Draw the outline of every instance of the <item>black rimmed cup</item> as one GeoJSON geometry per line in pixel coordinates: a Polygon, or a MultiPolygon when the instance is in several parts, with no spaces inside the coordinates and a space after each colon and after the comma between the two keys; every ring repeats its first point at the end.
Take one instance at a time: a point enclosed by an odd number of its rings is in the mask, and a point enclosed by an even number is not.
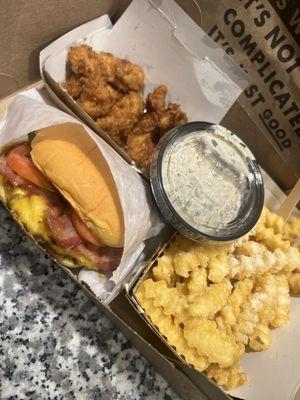
{"type": "MultiPolygon", "coordinates": [[[[185,236],[195,241],[208,240],[224,242],[233,240],[241,237],[248,233],[256,223],[262,211],[264,200],[264,188],[262,176],[255,158],[244,142],[236,135],[222,126],[206,122],[190,122],[174,129],[161,138],[151,163],[150,174],[151,187],[157,204],[168,223],[185,236]],[[195,185],[195,181],[201,182],[201,163],[197,165],[197,175],[194,174],[192,159],[189,164],[188,155],[196,153],[194,149],[190,152],[183,149],[186,153],[185,165],[189,165],[181,183],[178,187],[173,185],[171,191],[169,183],[172,179],[172,174],[180,173],[184,164],[171,168],[172,151],[177,151],[176,155],[180,154],[180,146],[183,142],[188,144],[193,139],[193,148],[199,144],[199,149],[204,149],[207,142],[212,143],[212,154],[214,165],[223,173],[218,177],[213,170],[211,175],[206,166],[204,181],[208,176],[216,176],[216,181],[220,187],[219,194],[223,199],[221,175],[226,174],[226,170],[231,177],[238,172],[237,170],[240,166],[240,176],[243,176],[243,184],[236,184],[235,191],[241,200],[235,216],[218,226],[211,222],[209,213],[218,217],[226,212],[226,195],[224,200],[218,202],[220,210],[214,209],[214,197],[210,203],[205,189],[205,208],[201,202],[201,187],[196,189],[199,200],[199,207],[197,211],[197,199],[193,199],[194,207],[190,214],[187,210],[182,214],[176,205],[178,202],[176,197],[180,192],[181,200],[184,196],[184,188],[195,185]],[[230,155],[230,162],[224,162],[224,148],[230,155]],[[206,220],[202,223],[193,223],[197,216],[201,221],[201,214],[206,220]],[[162,172],[169,168],[167,175],[162,172]],[[219,154],[221,154],[219,163],[218,160],[219,154]],[[231,168],[234,163],[235,167],[231,168]]],[[[214,185],[213,181],[208,184],[214,185]]]]}

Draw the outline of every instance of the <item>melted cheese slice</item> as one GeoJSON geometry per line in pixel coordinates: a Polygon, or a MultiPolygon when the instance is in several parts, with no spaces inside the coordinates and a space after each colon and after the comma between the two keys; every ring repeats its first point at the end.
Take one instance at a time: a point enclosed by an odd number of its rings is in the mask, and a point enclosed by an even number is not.
{"type": "Polygon", "coordinates": [[[25,190],[18,188],[12,190],[9,194],[8,199],[8,204],[13,213],[18,217],[19,221],[23,224],[26,229],[32,236],[39,237],[46,241],[46,242],[50,241],[50,231],[47,224],[45,216],[45,212],[47,209],[47,205],[43,197],[34,194],[30,195],[25,190]]]}

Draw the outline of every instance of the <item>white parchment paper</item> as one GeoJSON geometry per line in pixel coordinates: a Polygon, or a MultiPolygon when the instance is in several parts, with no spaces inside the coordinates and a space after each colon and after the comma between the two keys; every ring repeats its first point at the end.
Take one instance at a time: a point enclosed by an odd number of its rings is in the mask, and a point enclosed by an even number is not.
{"type": "Polygon", "coordinates": [[[144,240],[157,235],[164,226],[157,214],[148,185],[134,169],[125,161],[105,142],[95,134],[87,127],[76,119],[44,102],[44,91],[31,90],[22,94],[17,95],[9,106],[5,115],[0,122],[0,146],[22,137],[28,133],[49,126],[69,122],[83,125],[87,135],[92,137],[109,165],[117,187],[122,206],[125,224],[125,237],[124,250],[120,265],[114,272],[110,280],[100,278],[98,272],[83,269],[79,274],[78,279],[86,282],[94,293],[106,303],[110,302],[120,289],[125,279],[132,270],[137,259],[142,253],[145,246],[144,240]]]}

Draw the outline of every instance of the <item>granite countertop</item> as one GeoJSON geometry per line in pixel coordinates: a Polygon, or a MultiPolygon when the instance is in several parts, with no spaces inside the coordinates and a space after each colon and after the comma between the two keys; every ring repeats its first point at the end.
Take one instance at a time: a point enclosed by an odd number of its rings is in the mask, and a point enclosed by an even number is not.
{"type": "Polygon", "coordinates": [[[0,347],[0,400],[50,399],[127,400],[141,399],[162,400],[180,400],[163,379],[101,312],[87,296],[63,272],[26,237],[4,208],[0,204],[0,308],[1,312],[0,325],[1,342],[0,347]]]}

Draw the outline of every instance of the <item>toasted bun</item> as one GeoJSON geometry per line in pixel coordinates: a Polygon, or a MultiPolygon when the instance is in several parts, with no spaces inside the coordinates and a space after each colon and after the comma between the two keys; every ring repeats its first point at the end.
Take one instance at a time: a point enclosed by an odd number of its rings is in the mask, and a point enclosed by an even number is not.
{"type": "Polygon", "coordinates": [[[31,157],[34,163],[42,172],[57,188],[74,209],[89,228],[105,245],[115,247],[122,247],[124,242],[124,225],[122,209],[116,186],[107,162],[94,142],[81,125],[72,123],[65,123],[40,130],[32,143],[31,157]]]}

